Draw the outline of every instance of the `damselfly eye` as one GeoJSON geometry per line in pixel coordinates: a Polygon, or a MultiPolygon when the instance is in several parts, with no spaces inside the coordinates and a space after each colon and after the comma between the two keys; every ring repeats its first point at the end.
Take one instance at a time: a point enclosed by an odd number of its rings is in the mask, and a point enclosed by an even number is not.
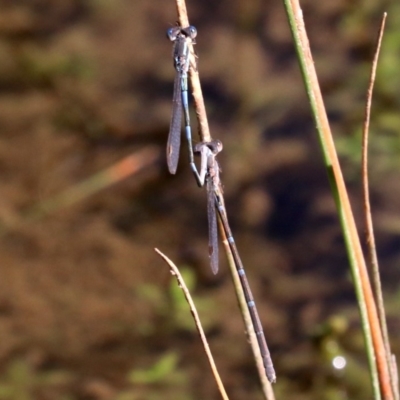
{"type": "Polygon", "coordinates": [[[197,35],[197,29],[193,26],[189,26],[188,29],[188,34],[189,34],[188,36],[192,39],[194,39],[197,35]]]}
{"type": "Polygon", "coordinates": [[[215,145],[217,152],[218,152],[222,151],[223,147],[223,145],[221,141],[217,139],[216,141],[215,139],[215,145]]]}
{"type": "Polygon", "coordinates": [[[204,142],[214,155],[217,155],[223,149],[223,145],[221,141],[217,139],[216,139],[209,142],[204,142]]]}
{"type": "Polygon", "coordinates": [[[171,41],[175,41],[180,31],[180,27],[172,27],[174,28],[169,28],[166,33],[167,38],[171,41]]]}

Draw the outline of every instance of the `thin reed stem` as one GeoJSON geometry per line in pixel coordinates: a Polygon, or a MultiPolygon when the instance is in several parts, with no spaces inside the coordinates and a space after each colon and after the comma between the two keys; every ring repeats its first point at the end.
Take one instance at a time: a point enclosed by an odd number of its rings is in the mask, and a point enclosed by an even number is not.
{"type": "Polygon", "coordinates": [[[159,250],[156,247],[155,250],[169,266],[171,274],[177,279],[178,285],[182,290],[190,308],[191,313],[193,317],[196,327],[201,339],[203,346],[218,388],[220,392],[221,396],[224,400],[229,400],[228,396],[224,387],[211,352],[208,342],[206,337],[196,308],[189,291],[178,269],[172,261],[165,255],[159,250]]]}
{"type": "Polygon", "coordinates": [[[393,393],[396,399],[400,399],[397,386],[395,382],[394,372],[392,366],[392,357],[388,333],[380,276],[373,225],[370,200],[368,168],[368,146],[369,130],[371,111],[373,90],[376,76],[377,67],[386,20],[387,13],[384,13],[382,19],[375,52],[372,64],[369,86],[367,91],[364,122],[362,138],[362,151],[361,172],[363,184],[364,212],[366,232],[366,240],[372,273],[372,279],[380,324],[386,350],[386,359],[390,375],[393,393]]]}
{"type": "Polygon", "coordinates": [[[359,306],[371,374],[372,384],[375,399],[381,399],[381,392],[384,400],[392,400],[393,396],[388,367],[386,361],[386,352],[380,327],[379,320],[357,230],[335,148],[314,65],[300,5],[298,0],[283,0],[288,17],[306,89],[315,121],[326,168],[339,215],[351,268],[352,275],[359,306]]]}

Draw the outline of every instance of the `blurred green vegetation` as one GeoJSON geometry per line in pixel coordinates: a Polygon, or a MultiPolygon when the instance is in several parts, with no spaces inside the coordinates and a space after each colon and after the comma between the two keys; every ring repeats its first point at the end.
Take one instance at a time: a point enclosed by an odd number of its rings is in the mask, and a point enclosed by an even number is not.
{"type": "Polygon", "coordinates": [[[36,399],[42,395],[44,391],[52,391],[58,394],[57,398],[61,400],[68,400],[73,398],[68,395],[62,394],[66,387],[71,384],[72,380],[71,374],[61,371],[43,371],[37,370],[30,365],[29,362],[23,359],[14,359],[9,365],[0,380],[0,399],[9,400],[27,400],[36,399]],[[63,390],[56,390],[61,387],[63,390]]]}
{"type": "Polygon", "coordinates": [[[131,387],[121,391],[115,397],[116,400],[138,400],[143,398],[157,400],[168,398],[174,399],[189,400],[194,398],[188,385],[189,381],[188,371],[183,368],[178,366],[179,360],[178,354],[174,352],[167,352],[152,366],[146,369],[140,369],[136,368],[129,372],[127,379],[131,387]]]}
{"type": "MultiPolygon", "coordinates": [[[[196,328],[193,319],[189,306],[181,289],[177,284],[176,280],[171,277],[170,282],[166,291],[159,286],[148,284],[139,285],[136,289],[136,295],[139,301],[141,301],[152,307],[156,316],[157,324],[152,324],[148,321],[143,321],[137,329],[144,335],[154,334],[162,327],[163,332],[167,335],[178,329],[183,329],[190,332],[196,332],[196,328]]],[[[212,310],[216,307],[212,299],[201,296],[197,296],[193,293],[196,286],[196,276],[191,268],[183,267],[180,271],[195,304],[198,312],[201,318],[202,325],[205,332],[211,326],[213,318],[213,314],[212,310]]]]}

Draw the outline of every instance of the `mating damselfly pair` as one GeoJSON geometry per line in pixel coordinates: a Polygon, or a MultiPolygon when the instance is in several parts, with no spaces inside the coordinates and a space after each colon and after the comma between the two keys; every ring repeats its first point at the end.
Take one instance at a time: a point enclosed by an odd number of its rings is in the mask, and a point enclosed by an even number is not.
{"type": "Polygon", "coordinates": [[[259,316],[244,268],[230,228],[224,202],[217,155],[223,148],[222,142],[218,140],[198,143],[193,147],[189,112],[188,75],[190,68],[197,68],[194,64],[195,57],[192,57],[192,51],[197,33],[195,26],[182,27],[176,26],[167,30],[167,36],[173,43],[173,60],[176,73],[174,82],[173,101],[173,108],[167,145],[167,163],[171,175],[176,173],[179,157],[181,138],[182,112],[184,116],[184,126],[189,155],[189,163],[197,182],[200,187],[206,186],[207,192],[207,206],[209,241],[209,252],[211,268],[215,275],[218,271],[218,233],[217,216],[218,214],[229,244],[254,328],[267,377],[270,382],[276,382],[276,375],[259,316]],[[194,154],[200,155],[200,167],[198,170],[194,160],[194,154]]]}

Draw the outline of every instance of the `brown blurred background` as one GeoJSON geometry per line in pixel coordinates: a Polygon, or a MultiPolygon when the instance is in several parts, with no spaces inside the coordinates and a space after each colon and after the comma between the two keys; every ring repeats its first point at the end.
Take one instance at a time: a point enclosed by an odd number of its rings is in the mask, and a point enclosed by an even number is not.
{"type": "MultiPolygon", "coordinates": [[[[208,264],[205,190],[198,189],[189,170],[184,145],[176,177],[166,173],[165,149],[170,117],[174,70],[166,30],[177,20],[174,1],[140,0],[28,0],[1,0],[0,11],[0,399],[119,399],[218,399],[216,388],[185,302],[165,266],[153,249],[157,246],[176,262],[187,278],[231,399],[261,399],[257,377],[222,250],[219,275],[213,277],[208,264]],[[136,161],[139,171],[111,185],[97,174],[128,156],[150,150],[151,159],[136,161]]],[[[225,148],[219,157],[229,217],[255,296],[278,374],[277,399],[367,399],[372,397],[357,308],[338,220],[283,6],[282,1],[191,1],[187,1],[190,22],[198,28],[196,53],[213,138],[222,139],[225,148]],[[345,369],[334,369],[335,356],[345,357],[345,369]]],[[[371,0],[367,2],[341,0],[332,2],[301,2],[319,77],[359,227],[363,233],[359,174],[360,140],[366,88],[382,11],[389,11],[373,104],[370,155],[372,205],[393,349],[398,355],[400,230],[399,206],[400,2],[371,0]]],[[[122,173],[120,169],[112,173],[115,182],[122,173]]],[[[196,120],[192,117],[196,142],[196,120]]]]}

